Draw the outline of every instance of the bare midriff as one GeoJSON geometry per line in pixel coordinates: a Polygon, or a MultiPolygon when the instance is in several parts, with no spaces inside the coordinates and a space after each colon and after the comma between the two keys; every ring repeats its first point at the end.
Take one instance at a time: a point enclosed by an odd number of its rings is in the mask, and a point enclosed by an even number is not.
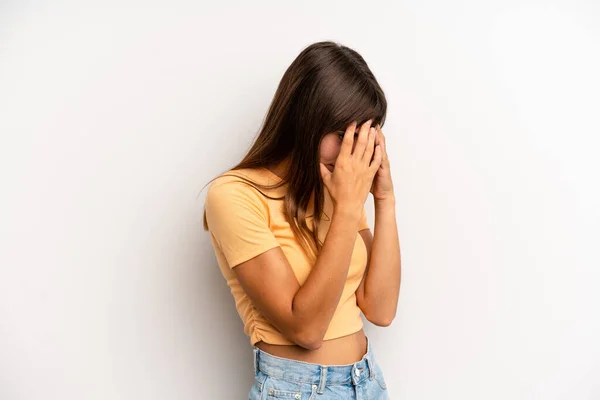
{"type": "Polygon", "coordinates": [[[255,344],[260,349],[274,356],[296,360],[311,363],[326,365],[345,365],[354,363],[361,360],[367,351],[367,340],[363,329],[353,334],[338,338],[324,341],[321,347],[315,350],[309,350],[297,345],[276,345],[270,344],[260,341],[255,344]]]}

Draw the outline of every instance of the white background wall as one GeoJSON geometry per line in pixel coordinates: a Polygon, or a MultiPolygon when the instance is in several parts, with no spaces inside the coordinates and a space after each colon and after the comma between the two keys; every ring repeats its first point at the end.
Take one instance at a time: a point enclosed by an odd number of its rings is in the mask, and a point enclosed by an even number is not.
{"type": "Polygon", "coordinates": [[[388,95],[389,113],[385,127],[396,190],[402,253],[403,279],[398,316],[390,328],[366,327],[386,375],[393,400],[600,399],[600,252],[599,118],[600,103],[600,5],[593,1],[419,1],[403,2],[227,2],[196,4],[109,2],[3,2],[0,11],[0,398],[4,400],[65,399],[245,399],[253,378],[251,349],[201,223],[204,194],[200,189],[210,178],[237,163],[254,138],[284,70],[304,47],[318,40],[336,40],[362,53],[388,95]]]}

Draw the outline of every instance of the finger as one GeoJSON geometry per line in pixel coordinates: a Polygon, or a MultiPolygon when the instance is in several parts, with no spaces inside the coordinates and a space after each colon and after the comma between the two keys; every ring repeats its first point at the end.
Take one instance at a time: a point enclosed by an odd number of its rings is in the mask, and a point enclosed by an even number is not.
{"type": "Polygon", "coordinates": [[[363,162],[368,166],[370,162],[373,155],[374,151],[376,132],[375,128],[371,127],[369,132],[367,144],[366,149],[363,156],[363,162]]]}
{"type": "Polygon", "coordinates": [[[385,135],[384,135],[380,125],[378,124],[377,123],[377,128],[376,126],[378,133],[379,138],[380,136],[381,141],[383,141],[384,142],[386,138],[385,139],[385,135]]]}
{"type": "Polygon", "coordinates": [[[356,146],[353,153],[357,158],[358,160],[362,160],[364,155],[367,143],[369,133],[372,121],[372,118],[363,124],[360,129],[356,146]]]}
{"type": "Polygon", "coordinates": [[[382,147],[382,161],[386,161],[388,157],[387,153],[387,149],[385,137],[382,131],[380,124],[377,124],[376,128],[378,133],[379,143],[382,147]]]}
{"type": "Polygon", "coordinates": [[[321,176],[326,186],[330,185],[329,184],[329,180],[332,174],[323,163],[319,163],[320,170],[321,176]]]}
{"type": "Polygon", "coordinates": [[[341,156],[348,159],[352,152],[352,148],[354,140],[354,135],[357,125],[357,121],[353,121],[346,129],[338,158],[341,156]]]}
{"type": "Polygon", "coordinates": [[[381,143],[382,147],[382,163],[387,163],[389,158],[388,156],[387,149],[387,144],[384,137],[381,143]]]}
{"type": "Polygon", "coordinates": [[[373,175],[373,177],[381,165],[382,161],[382,153],[381,148],[380,146],[376,146],[375,148],[373,161],[371,163],[369,167],[370,170],[373,175]]]}
{"type": "Polygon", "coordinates": [[[377,133],[376,132],[375,138],[373,152],[373,156],[371,158],[371,162],[374,155],[375,148],[380,142],[379,134],[377,133]]]}

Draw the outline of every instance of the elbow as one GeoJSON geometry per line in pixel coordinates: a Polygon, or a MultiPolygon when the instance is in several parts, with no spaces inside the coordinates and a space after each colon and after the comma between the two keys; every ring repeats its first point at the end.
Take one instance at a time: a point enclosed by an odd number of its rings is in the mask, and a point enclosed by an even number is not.
{"type": "Polygon", "coordinates": [[[307,340],[309,341],[304,341],[298,344],[302,347],[308,350],[317,350],[322,347],[323,341],[321,340],[307,340]]]}
{"type": "Polygon", "coordinates": [[[316,337],[316,335],[309,336],[305,335],[306,336],[300,336],[296,337],[295,343],[304,348],[308,350],[316,350],[322,347],[323,340],[324,339],[316,337]]]}
{"type": "Polygon", "coordinates": [[[368,304],[362,304],[360,307],[366,319],[373,324],[380,327],[387,327],[391,325],[396,315],[396,307],[393,308],[389,307],[386,309],[382,309],[382,307],[373,306],[373,302],[368,304]]]}
{"type": "Polygon", "coordinates": [[[386,327],[390,326],[393,320],[394,319],[390,318],[388,319],[382,319],[371,321],[374,325],[381,327],[386,327]]]}
{"type": "Polygon", "coordinates": [[[384,316],[369,316],[365,315],[366,319],[370,322],[377,326],[382,327],[387,327],[391,325],[393,321],[395,316],[391,315],[387,316],[383,315],[384,316]]]}
{"type": "Polygon", "coordinates": [[[297,332],[294,336],[293,340],[296,344],[305,349],[310,350],[316,350],[322,347],[323,341],[323,335],[315,334],[316,332],[304,331],[302,332],[297,332]]]}

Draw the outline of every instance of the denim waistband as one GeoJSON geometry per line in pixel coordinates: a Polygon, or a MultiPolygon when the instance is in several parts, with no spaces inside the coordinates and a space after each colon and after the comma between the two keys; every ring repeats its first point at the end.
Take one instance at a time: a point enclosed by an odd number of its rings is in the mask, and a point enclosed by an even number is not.
{"type": "Polygon", "coordinates": [[[354,363],[343,365],[326,365],[311,363],[274,356],[253,345],[254,365],[255,373],[259,370],[271,377],[298,383],[304,383],[318,385],[317,393],[323,393],[324,389],[326,385],[358,385],[366,379],[374,379],[375,373],[375,361],[373,351],[367,336],[367,351],[360,361],[354,363]]]}

